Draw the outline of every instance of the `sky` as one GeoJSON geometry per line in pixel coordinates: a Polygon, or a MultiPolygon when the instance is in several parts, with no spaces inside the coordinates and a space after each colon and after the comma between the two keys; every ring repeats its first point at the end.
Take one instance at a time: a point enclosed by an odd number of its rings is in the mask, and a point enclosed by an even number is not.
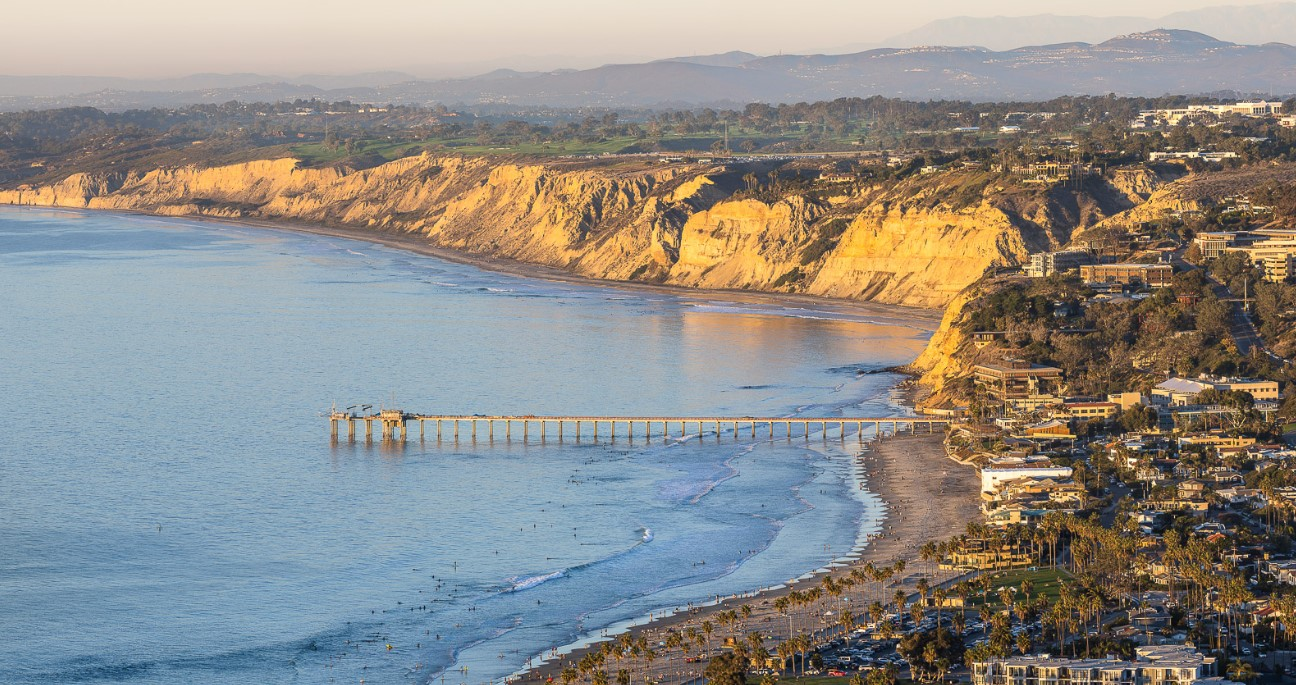
{"type": "Polygon", "coordinates": [[[295,75],[310,73],[347,74],[380,70],[401,70],[421,77],[470,74],[501,66],[523,69],[583,68],[600,64],[741,50],[758,54],[832,52],[874,43],[938,18],[972,14],[979,16],[1040,14],[1158,17],[1176,11],[1225,4],[1263,4],[1244,0],[1087,0],[1083,3],[1042,0],[909,0],[902,2],[871,0],[655,0],[646,3],[619,0],[189,0],[47,0],[43,2],[7,2],[1,15],[8,29],[0,46],[0,75],[88,75],[157,78],[208,72],[295,75]]]}

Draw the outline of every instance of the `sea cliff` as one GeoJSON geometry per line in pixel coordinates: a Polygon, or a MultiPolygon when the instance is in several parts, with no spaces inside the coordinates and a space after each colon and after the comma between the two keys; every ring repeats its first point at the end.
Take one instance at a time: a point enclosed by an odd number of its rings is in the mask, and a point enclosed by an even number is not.
{"type": "MultiPolygon", "coordinates": [[[[581,163],[527,159],[419,155],[360,170],[334,167],[308,168],[290,157],[207,167],[191,166],[73,175],[47,185],[0,192],[0,203],[145,211],[159,214],[294,221],[416,235],[437,247],[555,267],[581,276],[697,287],[789,292],[931,308],[945,307],[989,268],[1022,264],[1031,252],[1058,247],[1080,230],[1136,205],[1132,193],[1102,179],[1078,189],[1016,187],[1005,176],[978,172],[960,172],[835,186],[808,184],[751,188],[748,170],[715,165],[628,163],[581,163]]],[[[1145,178],[1122,185],[1151,184],[1145,178]]]]}

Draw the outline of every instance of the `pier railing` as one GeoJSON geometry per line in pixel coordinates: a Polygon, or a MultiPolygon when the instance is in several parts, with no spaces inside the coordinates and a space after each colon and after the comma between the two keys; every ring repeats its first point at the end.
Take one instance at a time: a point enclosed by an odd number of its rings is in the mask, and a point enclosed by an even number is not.
{"type": "Polygon", "coordinates": [[[935,417],[730,417],[706,416],[682,417],[652,416],[549,416],[523,415],[430,415],[406,413],[400,410],[384,410],[376,414],[330,413],[330,434],[334,442],[342,439],[341,431],[345,424],[347,440],[357,441],[358,428],[363,424],[364,440],[372,441],[378,428],[377,438],[384,441],[407,441],[412,423],[416,424],[419,440],[493,440],[497,438],[530,440],[534,432],[542,443],[553,437],[560,442],[571,439],[579,442],[584,436],[599,441],[601,427],[607,440],[616,441],[619,437],[632,441],[639,435],[645,440],[714,436],[717,441],[726,433],[735,439],[742,437],[774,439],[800,437],[808,440],[815,427],[825,440],[832,434],[843,440],[851,433],[861,442],[866,436],[922,432],[933,433],[952,424],[954,419],[935,417]]]}

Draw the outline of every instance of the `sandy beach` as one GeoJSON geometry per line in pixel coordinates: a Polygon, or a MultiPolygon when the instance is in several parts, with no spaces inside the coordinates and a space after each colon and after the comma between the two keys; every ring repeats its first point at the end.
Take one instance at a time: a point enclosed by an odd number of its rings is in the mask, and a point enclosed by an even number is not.
{"type": "MultiPolygon", "coordinates": [[[[942,540],[964,532],[969,521],[980,520],[979,482],[973,469],[946,457],[943,434],[888,437],[871,442],[858,461],[869,490],[882,498],[888,510],[880,530],[851,559],[790,585],[683,609],[630,628],[630,636],[646,638],[656,654],[651,664],[631,658],[618,660],[612,670],[628,668],[636,679],[645,676],[664,685],[684,683],[700,676],[705,663],[700,660],[690,661],[684,652],[663,647],[668,631],[702,630],[704,622],[714,626],[713,649],[727,632],[716,622],[720,613],[749,606],[751,615],[733,630],[739,635],[760,631],[770,652],[788,636],[788,622],[773,606],[777,597],[816,586],[828,575],[839,578],[870,562],[880,567],[904,560],[907,570],[884,588],[866,582],[852,611],[859,616],[873,600],[888,601],[898,588],[912,593],[917,582],[931,567],[920,559],[920,547],[929,540],[942,540]]],[[[940,321],[940,311],[802,295],[731,290],[703,290],[687,287],[589,278],[546,266],[438,248],[419,235],[282,222],[212,219],[256,228],[283,230],[369,242],[500,273],[549,281],[760,304],[829,308],[856,315],[895,317],[933,331],[940,321]]],[[[544,663],[516,677],[517,682],[560,682],[561,671],[608,641],[600,637],[564,654],[561,648],[540,657],[544,663]]],[[[901,389],[905,404],[912,406],[912,389],[901,389]]],[[[928,577],[933,585],[953,573],[928,577]]]]}
{"type": "MultiPolygon", "coordinates": [[[[891,437],[872,442],[859,459],[869,489],[887,502],[887,515],[879,533],[871,538],[855,560],[786,587],[775,588],[705,606],[695,606],[630,629],[632,638],[645,637],[655,654],[651,667],[641,659],[626,658],[609,665],[614,672],[622,667],[632,671],[636,679],[645,676],[663,684],[687,682],[700,676],[705,664],[702,660],[689,661],[684,651],[663,647],[668,631],[703,630],[703,622],[710,622],[716,634],[708,641],[712,654],[730,630],[719,623],[720,613],[749,606],[752,613],[732,630],[740,636],[759,631],[765,638],[765,646],[773,654],[776,645],[788,637],[789,620],[774,608],[775,600],[795,590],[807,590],[820,584],[825,576],[841,577],[870,562],[880,567],[903,559],[906,571],[880,589],[877,583],[867,583],[848,594],[854,615],[860,616],[875,599],[886,604],[899,588],[911,593],[919,578],[928,577],[932,586],[955,575],[947,572],[928,576],[931,565],[921,560],[920,549],[928,540],[942,540],[964,532],[968,522],[979,520],[979,482],[973,469],[947,458],[941,434],[891,437]]],[[[585,654],[600,647],[598,643],[566,654],[548,655],[548,661],[520,676],[520,682],[559,681],[562,669],[578,663],[585,654]]],[[[695,646],[689,654],[695,655],[708,649],[695,646]]]]}
{"type": "MultiPolygon", "coordinates": [[[[701,606],[690,606],[630,629],[632,637],[645,637],[656,653],[652,664],[625,658],[611,667],[631,669],[636,680],[646,673],[654,680],[665,684],[686,682],[698,676],[705,664],[699,660],[687,661],[684,652],[661,646],[668,631],[702,630],[705,621],[715,628],[708,647],[713,654],[724,636],[761,632],[770,651],[789,634],[787,617],[773,607],[777,597],[818,586],[826,574],[839,578],[869,562],[881,567],[903,559],[907,570],[884,588],[869,582],[851,592],[853,614],[862,616],[868,604],[878,599],[886,603],[899,587],[911,590],[928,564],[920,561],[919,549],[928,540],[941,540],[963,532],[968,522],[979,519],[978,481],[973,469],[946,458],[942,434],[889,437],[872,441],[856,460],[868,490],[884,500],[887,512],[878,533],[869,537],[867,544],[833,567],[789,585],[701,606]],[[747,605],[751,614],[737,626],[720,627],[717,618],[723,612],[747,605]]],[[[540,265],[440,248],[430,244],[424,236],[290,222],[186,216],[172,217],[367,242],[509,275],[551,281],[746,303],[830,310],[856,316],[884,317],[919,329],[934,330],[939,322],[939,311],[802,295],[731,290],[704,290],[688,287],[595,279],[540,265]]],[[[558,681],[562,669],[577,662],[598,643],[563,654],[558,650],[542,656],[548,661],[518,678],[528,682],[558,681]]],[[[162,216],[146,212],[121,212],[149,216],[162,216]]]]}

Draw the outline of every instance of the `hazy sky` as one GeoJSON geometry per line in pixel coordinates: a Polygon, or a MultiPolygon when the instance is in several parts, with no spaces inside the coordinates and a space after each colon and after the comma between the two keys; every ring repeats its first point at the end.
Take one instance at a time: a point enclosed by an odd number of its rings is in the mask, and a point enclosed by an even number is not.
{"type": "Polygon", "coordinates": [[[177,76],[196,72],[345,73],[385,69],[407,70],[422,76],[506,63],[519,68],[553,68],[560,64],[582,67],[599,63],[740,50],[757,53],[827,51],[881,40],[934,19],[959,15],[1063,14],[1160,16],[1175,11],[1224,4],[1262,4],[1243,0],[1087,0],[1083,3],[1030,0],[817,0],[477,0],[47,0],[43,2],[8,2],[0,14],[7,29],[0,45],[0,74],[62,74],[136,76],[177,76]]]}

